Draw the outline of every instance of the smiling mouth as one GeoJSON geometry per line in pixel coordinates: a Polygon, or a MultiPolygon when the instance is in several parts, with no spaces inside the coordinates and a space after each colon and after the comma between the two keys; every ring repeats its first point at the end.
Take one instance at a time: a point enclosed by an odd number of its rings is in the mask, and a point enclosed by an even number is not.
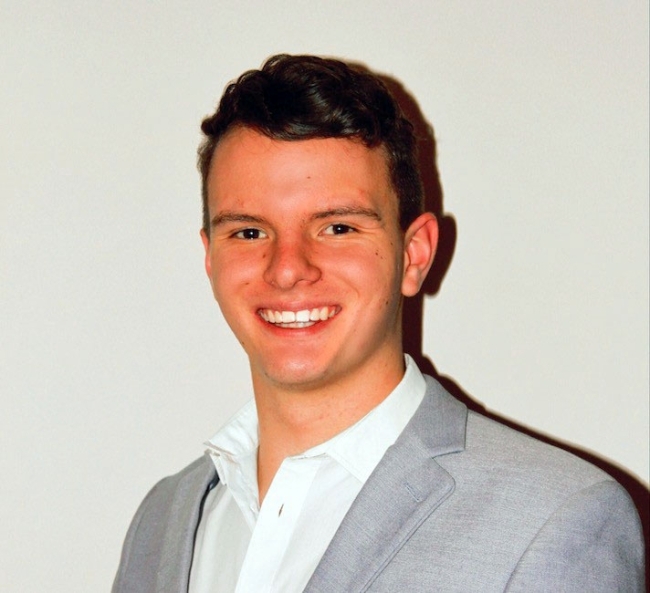
{"type": "Polygon", "coordinates": [[[263,320],[278,327],[284,328],[299,329],[310,327],[320,322],[329,320],[341,310],[337,307],[324,307],[294,311],[282,311],[267,309],[261,309],[258,313],[263,320]]]}

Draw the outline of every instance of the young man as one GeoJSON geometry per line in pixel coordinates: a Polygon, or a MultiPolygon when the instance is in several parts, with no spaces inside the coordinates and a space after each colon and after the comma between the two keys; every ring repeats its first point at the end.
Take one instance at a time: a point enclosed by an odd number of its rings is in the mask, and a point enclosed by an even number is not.
{"type": "Polygon", "coordinates": [[[433,261],[437,242],[437,219],[422,208],[422,191],[412,129],[379,79],[340,62],[307,56],[275,56],[261,70],[247,72],[227,88],[216,113],[202,123],[206,138],[198,154],[203,183],[205,268],[221,311],[249,357],[255,399],[213,437],[206,456],[154,487],[140,507],[127,536],[113,592],[223,592],[482,591],[641,591],[643,587],[642,535],[634,507],[624,490],[606,474],[571,456],[468,411],[431,378],[423,376],[402,348],[401,315],[403,298],[417,294],[433,261]]]}

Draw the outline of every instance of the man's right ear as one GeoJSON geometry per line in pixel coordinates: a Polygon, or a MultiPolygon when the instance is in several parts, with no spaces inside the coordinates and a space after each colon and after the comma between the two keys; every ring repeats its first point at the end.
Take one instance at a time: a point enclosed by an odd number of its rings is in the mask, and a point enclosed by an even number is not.
{"type": "Polygon", "coordinates": [[[204,248],[205,253],[204,258],[204,267],[207,275],[211,283],[212,281],[211,259],[210,256],[210,239],[205,230],[201,228],[200,234],[201,238],[204,248]]]}

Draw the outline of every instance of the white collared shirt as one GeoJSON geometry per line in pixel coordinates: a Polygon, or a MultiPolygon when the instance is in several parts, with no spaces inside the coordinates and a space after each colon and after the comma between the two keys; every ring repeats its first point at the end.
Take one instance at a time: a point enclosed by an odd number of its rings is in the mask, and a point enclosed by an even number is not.
{"type": "Polygon", "coordinates": [[[422,400],[426,389],[425,380],[413,360],[406,355],[406,371],[402,380],[389,396],[357,423],[325,442],[301,454],[286,458],[278,470],[260,508],[258,501],[257,468],[258,420],[254,402],[250,402],[223,427],[207,445],[220,479],[216,487],[207,495],[196,538],[189,593],[289,593],[302,591],[306,585],[345,515],[364,484],[389,447],[396,441],[422,400]]]}

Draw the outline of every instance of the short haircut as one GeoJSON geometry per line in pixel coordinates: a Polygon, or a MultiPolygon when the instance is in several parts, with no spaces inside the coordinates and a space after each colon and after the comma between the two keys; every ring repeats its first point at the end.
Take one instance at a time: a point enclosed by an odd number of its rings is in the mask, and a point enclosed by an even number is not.
{"type": "Polygon", "coordinates": [[[423,188],[420,174],[414,128],[380,78],[366,70],[337,60],[307,55],[288,55],[283,54],[270,57],[259,70],[249,70],[228,85],[214,114],[204,119],[200,127],[205,137],[198,150],[198,166],[202,180],[203,229],[209,236],[210,226],[208,207],[208,177],[214,152],[218,143],[229,131],[238,127],[249,128],[276,140],[293,141],[320,138],[342,138],[361,141],[368,148],[381,147],[385,150],[390,180],[399,202],[399,223],[404,231],[423,210],[423,188]]]}

